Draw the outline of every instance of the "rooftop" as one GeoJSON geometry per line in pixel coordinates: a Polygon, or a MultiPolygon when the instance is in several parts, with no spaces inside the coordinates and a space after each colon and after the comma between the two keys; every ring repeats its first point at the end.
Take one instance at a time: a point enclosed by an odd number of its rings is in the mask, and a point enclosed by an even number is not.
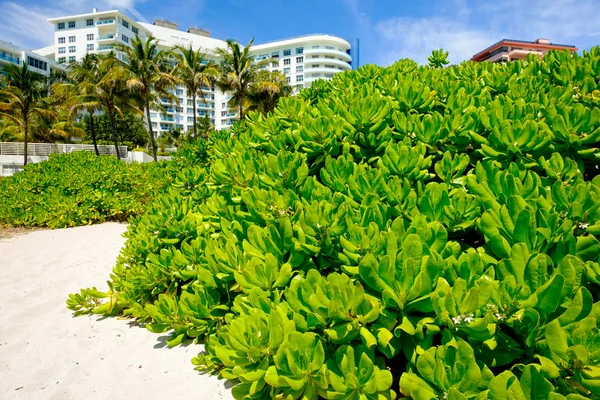
{"type": "Polygon", "coordinates": [[[535,41],[528,41],[512,39],[502,39],[481,51],[475,54],[473,57],[474,58],[485,53],[494,48],[506,43],[518,43],[539,46],[547,47],[564,48],[577,50],[577,47],[572,45],[557,44],[549,42],[547,39],[538,39],[535,41]]]}

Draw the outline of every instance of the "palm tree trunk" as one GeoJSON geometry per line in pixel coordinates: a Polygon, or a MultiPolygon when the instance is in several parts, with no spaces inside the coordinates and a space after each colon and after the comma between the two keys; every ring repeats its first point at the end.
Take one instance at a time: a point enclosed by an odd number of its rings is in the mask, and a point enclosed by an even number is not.
{"type": "Polygon", "coordinates": [[[145,105],[146,111],[146,115],[148,122],[149,135],[150,135],[151,142],[153,149],[153,157],[155,162],[157,162],[157,147],[155,138],[150,117],[150,109],[149,102],[146,98],[145,105]]]}
{"type": "Polygon", "coordinates": [[[24,166],[26,166],[28,161],[28,119],[26,115],[24,118],[24,166]]]}
{"type": "Polygon", "coordinates": [[[193,137],[195,141],[197,138],[197,123],[196,104],[196,93],[193,93],[193,137]]]}
{"type": "Polygon", "coordinates": [[[111,131],[115,148],[117,159],[121,159],[118,145],[118,141],[116,131],[114,115],[112,111],[109,111],[109,116],[111,127],[111,131]]]}
{"type": "Polygon", "coordinates": [[[90,131],[94,147],[96,155],[99,156],[99,150],[97,144],[96,136],[95,134],[94,119],[93,112],[89,112],[90,118],[90,131]]]}
{"type": "Polygon", "coordinates": [[[241,122],[243,118],[242,114],[243,110],[243,101],[244,100],[240,99],[239,110],[239,119],[241,122]]]}

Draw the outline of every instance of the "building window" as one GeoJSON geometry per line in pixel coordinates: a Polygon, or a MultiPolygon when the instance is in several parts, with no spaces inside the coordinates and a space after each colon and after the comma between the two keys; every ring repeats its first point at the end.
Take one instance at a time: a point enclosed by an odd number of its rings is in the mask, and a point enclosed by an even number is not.
{"type": "Polygon", "coordinates": [[[304,57],[296,57],[296,63],[303,63],[304,57]]]}
{"type": "Polygon", "coordinates": [[[300,48],[296,48],[296,52],[297,56],[299,54],[303,54],[303,47],[298,47],[300,48]]]}
{"type": "Polygon", "coordinates": [[[320,68],[320,64],[314,64],[313,63],[312,68],[320,68]]]}
{"type": "Polygon", "coordinates": [[[136,35],[138,35],[139,31],[137,30],[139,29],[133,26],[131,28],[132,32],[136,35]]]}
{"type": "Polygon", "coordinates": [[[58,44],[65,44],[66,40],[65,41],[65,37],[59,37],[58,40],[58,44]]]}
{"type": "Polygon", "coordinates": [[[303,82],[303,75],[297,75],[296,78],[296,82],[303,82]]]}
{"type": "Polygon", "coordinates": [[[296,65],[296,70],[297,74],[299,72],[303,72],[303,66],[301,65],[297,66],[296,65]]]}
{"type": "Polygon", "coordinates": [[[74,36],[69,36],[69,43],[75,43],[76,39],[76,37],[74,36]]]}
{"type": "Polygon", "coordinates": [[[288,75],[289,74],[291,73],[291,69],[288,67],[283,69],[284,74],[288,75]]]}
{"type": "Polygon", "coordinates": [[[87,40],[90,41],[94,40],[94,34],[87,34],[87,40]]]}
{"type": "Polygon", "coordinates": [[[122,24],[125,28],[129,28],[129,23],[127,21],[123,20],[122,21],[121,20],[122,24]]]}
{"type": "Polygon", "coordinates": [[[122,41],[126,43],[129,43],[129,39],[126,35],[122,34],[122,41]]]}
{"type": "Polygon", "coordinates": [[[286,56],[290,56],[291,54],[291,49],[286,49],[288,50],[283,50],[283,54],[284,58],[286,56]]]}
{"type": "Polygon", "coordinates": [[[69,56],[69,63],[75,62],[76,58],[75,56],[69,56]]]}
{"type": "Polygon", "coordinates": [[[182,89],[176,89],[176,95],[179,96],[183,96],[184,92],[182,89]]]}
{"type": "Polygon", "coordinates": [[[288,76],[286,77],[286,81],[288,84],[291,83],[291,78],[292,77],[288,76]]]}
{"type": "Polygon", "coordinates": [[[283,65],[290,65],[291,63],[290,59],[288,58],[289,59],[284,59],[283,61],[283,65]]]}
{"type": "Polygon", "coordinates": [[[62,63],[61,64],[65,62],[66,61],[65,57],[59,57],[58,59],[58,63],[62,63]]]}
{"type": "Polygon", "coordinates": [[[30,56],[27,56],[28,62],[29,65],[36,68],[46,71],[47,69],[47,63],[30,56]]]}
{"type": "Polygon", "coordinates": [[[65,29],[65,23],[63,22],[59,23],[58,24],[58,29],[60,30],[65,29]]]}
{"type": "Polygon", "coordinates": [[[188,99],[186,104],[189,106],[193,106],[194,102],[193,104],[193,100],[189,99],[188,99]]]}
{"type": "Polygon", "coordinates": [[[86,26],[94,26],[94,19],[87,19],[86,22],[86,26]]]}
{"type": "Polygon", "coordinates": [[[187,118],[187,122],[189,123],[193,123],[193,116],[188,116],[187,118]]]}
{"type": "Polygon", "coordinates": [[[94,49],[94,44],[87,44],[87,49],[88,53],[89,51],[93,51],[94,49]]]}
{"type": "Polygon", "coordinates": [[[65,47],[59,47],[58,50],[58,54],[65,54],[66,50],[65,47]]]}
{"type": "Polygon", "coordinates": [[[69,53],[75,53],[76,51],[76,46],[69,46],[69,53]]]}
{"type": "Polygon", "coordinates": [[[69,21],[68,23],[68,27],[71,28],[75,28],[76,24],[76,22],[74,21],[69,21]]]}
{"type": "Polygon", "coordinates": [[[271,58],[279,58],[279,52],[272,52],[271,54],[271,58]]]}
{"type": "Polygon", "coordinates": [[[318,45],[314,45],[313,44],[312,49],[318,49],[321,47],[318,45]]]}

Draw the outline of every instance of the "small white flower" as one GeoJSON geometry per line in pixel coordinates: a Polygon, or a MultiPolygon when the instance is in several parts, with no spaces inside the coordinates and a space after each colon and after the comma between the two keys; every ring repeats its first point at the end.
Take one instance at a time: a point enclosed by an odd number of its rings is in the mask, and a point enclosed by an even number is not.
{"type": "Polygon", "coordinates": [[[447,399],[448,397],[448,393],[446,392],[444,392],[442,396],[443,399],[447,399]]]}
{"type": "Polygon", "coordinates": [[[318,224],[316,225],[319,230],[320,228],[321,230],[322,226],[320,223],[316,223],[318,224]]]}
{"type": "Polygon", "coordinates": [[[585,222],[580,222],[578,226],[579,226],[580,229],[587,230],[589,227],[589,223],[585,222]]]}
{"type": "Polygon", "coordinates": [[[465,317],[464,318],[464,322],[467,324],[471,323],[472,321],[473,323],[474,318],[474,314],[470,314],[465,317]]]}
{"type": "Polygon", "coordinates": [[[496,313],[494,314],[498,321],[500,321],[500,322],[505,320],[506,316],[504,314],[500,313],[496,313]]]}
{"type": "Polygon", "coordinates": [[[258,338],[261,338],[262,334],[261,330],[260,332],[259,330],[257,334],[258,338]]]}
{"type": "Polygon", "coordinates": [[[283,177],[283,173],[280,172],[278,175],[281,177],[283,177]]]}
{"type": "Polygon", "coordinates": [[[464,316],[460,315],[459,316],[452,318],[452,320],[453,324],[458,325],[462,323],[463,317],[464,316]]]}

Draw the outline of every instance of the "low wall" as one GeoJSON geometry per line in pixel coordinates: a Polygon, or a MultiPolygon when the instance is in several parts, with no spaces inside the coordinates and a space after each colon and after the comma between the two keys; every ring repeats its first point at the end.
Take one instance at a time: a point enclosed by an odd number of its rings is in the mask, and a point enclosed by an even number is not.
{"type": "MultiPolygon", "coordinates": [[[[10,176],[17,172],[21,171],[23,168],[23,155],[0,155],[0,176],[10,176]]],[[[38,163],[49,158],[46,156],[28,156],[28,163],[38,163]]]]}

